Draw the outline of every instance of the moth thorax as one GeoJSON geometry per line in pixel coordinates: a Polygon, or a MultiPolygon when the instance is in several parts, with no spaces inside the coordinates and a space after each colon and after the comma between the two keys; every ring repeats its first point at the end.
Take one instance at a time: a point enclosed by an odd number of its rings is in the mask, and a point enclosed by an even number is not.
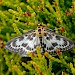
{"type": "Polygon", "coordinates": [[[36,34],[36,36],[41,37],[45,34],[45,27],[47,27],[41,24],[38,24],[37,26],[37,30],[35,30],[36,34]]]}
{"type": "Polygon", "coordinates": [[[42,37],[43,36],[45,32],[43,28],[41,27],[39,28],[37,28],[36,32],[37,36],[42,37]]]}

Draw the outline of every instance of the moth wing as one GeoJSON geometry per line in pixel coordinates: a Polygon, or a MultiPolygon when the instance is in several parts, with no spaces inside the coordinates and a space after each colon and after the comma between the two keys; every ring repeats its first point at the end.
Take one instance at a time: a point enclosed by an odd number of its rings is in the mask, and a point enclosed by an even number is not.
{"type": "Polygon", "coordinates": [[[60,51],[66,51],[74,47],[75,47],[74,43],[70,40],[61,35],[59,35],[48,29],[47,30],[47,31],[43,37],[42,36],[43,41],[44,49],[50,53],[51,54],[56,54],[57,47],[60,51]]]}
{"type": "Polygon", "coordinates": [[[35,50],[36,46],[40,46],[40,41],[38,37],[36,35],[33,30],[30,31],[20,36],[16,37],[12,39],[8,42],[7,43],[5,46],[5,49],[7,49],[12,52],[14,53],[18,53],[19,54],[23,57],[28,57],[27,52],[30,52],[28,51],[36,53],[36,48],[35,50]]]}

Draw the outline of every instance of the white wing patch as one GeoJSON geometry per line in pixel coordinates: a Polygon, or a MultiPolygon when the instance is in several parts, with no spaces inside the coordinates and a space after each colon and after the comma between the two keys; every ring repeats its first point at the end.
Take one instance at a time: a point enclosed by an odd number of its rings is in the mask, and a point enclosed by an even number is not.
{"type": "Polygon", "coordinates": [[[8,42],[5,47],[7,49],[11,51],[12,52],[20,54],[22,57],[27,57],[28,56],[27,53],[29,51],[36,53],[36,50],[35,49],[37,45],[40,46],[40,42],[39,37],[37,37],[35,33],[31,33],[34,31],[29,31],[29,32],[21,36],[17,37],[16,37],[8,42]]]}

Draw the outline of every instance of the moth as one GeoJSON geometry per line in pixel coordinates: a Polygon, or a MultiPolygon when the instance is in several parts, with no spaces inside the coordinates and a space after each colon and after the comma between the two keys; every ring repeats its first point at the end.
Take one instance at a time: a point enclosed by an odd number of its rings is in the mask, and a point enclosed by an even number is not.
{"type": "Polygon", "coordinates": [[[74,47],[75,47],[74,43],[70,40],[69,39],[64,37],[64,36],[56,34],[55,32],[50,29],[49,29],[45,26],[43,24],[39,24],[38,23],[37,28],[36,30],[31,30],[24,34],[20,36],[16,37],[12,39],[8,42],[7,43],[5,46],[5,50],[6,49],[14,53],[17,53],[23,57],[28,57],[28,54],[27,54],[29,51],[35,53],[36,55],[36,46],[39,46],[41,49],[41,53],[45,52],[46,51],[50,53],[51,54],[55,54],[57,48],[61,51],[66,51],[74,47]]]}

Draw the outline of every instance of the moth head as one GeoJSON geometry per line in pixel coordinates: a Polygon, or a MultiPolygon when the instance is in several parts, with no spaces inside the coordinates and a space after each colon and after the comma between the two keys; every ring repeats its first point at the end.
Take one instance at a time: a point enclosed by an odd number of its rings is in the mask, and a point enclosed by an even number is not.
{"type": "Polygon", "coordinates": [[[46,25],[44,24],[37,24],[37,27],[46,27],[46,25]]]}

